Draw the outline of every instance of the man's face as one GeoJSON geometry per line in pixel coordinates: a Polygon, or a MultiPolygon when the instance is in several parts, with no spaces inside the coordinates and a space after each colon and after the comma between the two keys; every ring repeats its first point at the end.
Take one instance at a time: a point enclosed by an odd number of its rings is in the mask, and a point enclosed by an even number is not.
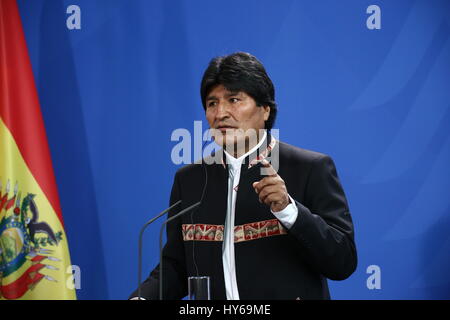
{"type": "MultiPolygon", "coordinates": [[[[248,145],[250,134],[258,133],[260,129],[264,129],[265,125],[265,121],[269,118],[270,111],[270,107],[266,106],[258,107],[254,99],[243,91],[235,92],[228,91],[223,85],[218,85],[212,89],[206,98],[206,117],[212,131],[216,143],[225,147],[245,142],[248,145]]],[[[253,147],[250,142],[249,148],[253,147]]]]}

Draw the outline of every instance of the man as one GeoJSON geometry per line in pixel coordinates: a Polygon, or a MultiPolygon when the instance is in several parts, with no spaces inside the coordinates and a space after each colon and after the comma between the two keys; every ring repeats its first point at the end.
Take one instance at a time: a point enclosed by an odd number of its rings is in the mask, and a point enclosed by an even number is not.
{"type": "MultiPolygon", "coordinates": [[[[171,205],[181,198],[182,206],[170,212],[170,217],[201,199],[202,203],[199,208],[170,223],[167,228],[167,243],[163,252],[163,298],[168,299],[180,299],[187,295],[187,280],[189,276],[209,276],[211,280],[211,299],[330,299],[327,279],[344,280],[355,271],[357,263],[353,226],[348,205],[333,162],[329,156],[295,147],[274,139],[270,133],[276,117],[277,109],[273,84],[261,63],[251,54],[238,52],[224,57],[213,58],[205,72],[201,84],[201,99],[216,143],[222,146],[221,151],[204,160],[202,165],[194,164],[183,167],[176,173],[170,199],[171,205]],[[207,176],[206,190],[202,191],[207,176]],[[221,160],[211,163],[211,159],[221,160]]],[[[157,299],[159,290],[159,265],[142,285],[142,296],[146,299],[157,299]]],[[[137,297],[137,290],[130,296],[137,297]]]]}

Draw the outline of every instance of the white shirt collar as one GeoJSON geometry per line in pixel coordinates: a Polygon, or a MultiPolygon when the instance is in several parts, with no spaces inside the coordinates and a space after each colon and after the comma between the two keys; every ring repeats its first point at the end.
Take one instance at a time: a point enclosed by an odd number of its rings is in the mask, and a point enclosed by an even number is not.
{"type": "Polygon", "coordinates": [[[227,164],[229,164],[233,170],[240,169],[241,166],[244,159],[249,155],[256,151],[263,143],[266,138],[267,134],[267,130],[264,130],[264,134],[262,138],[260,140],[257,145],[256,145],[250,150],[246,153],[238,158],[236,158],[228,153],[224,148],[225,157],[226,155],[227,164]]]}

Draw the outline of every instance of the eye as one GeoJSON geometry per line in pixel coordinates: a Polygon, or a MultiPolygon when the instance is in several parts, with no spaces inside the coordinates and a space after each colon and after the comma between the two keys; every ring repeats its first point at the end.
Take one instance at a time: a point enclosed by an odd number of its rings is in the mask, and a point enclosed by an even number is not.
{"type": "Polygon", "coordinates": [[[215,101],[210,101],[207,105],[207,107],[212,107],[217,105],[217,102],[215,101]]]}
{"type": "Polygon", "coordinates": [[[240,99],[233,97],[232,99],[231,97],[229,101],[232,103],[238,103],[236,102],[240,101],[240,99]]]}

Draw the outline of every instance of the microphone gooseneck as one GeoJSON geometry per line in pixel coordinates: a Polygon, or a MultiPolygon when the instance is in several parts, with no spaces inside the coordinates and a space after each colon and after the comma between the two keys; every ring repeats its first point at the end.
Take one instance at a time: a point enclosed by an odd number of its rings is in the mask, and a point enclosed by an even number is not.
{"type": "MultiPolygon", "coordinates": [[[[175,215],[169,218],[164,222],[162,223],[160,231],[160,261],[159,270],[160,268],[159,277],[159,290],[160,288],[159,296],[162,301],[163,291],[162,289],[163,279],[162,273],[163,275],[162,243],[162,239],[163,227],[173,220],[190,211],[191,211],[191,222],[193,225],[193,216],[195,209],[199,207],[203,200],[206,192],[208,181],[207,169],[203,157],[203,152],[208,140],[203,143],[202,148],[202,155],[201,164],[203,168],[205,177],[205,181],[202,192],[201,196],[200,201],[181,211],[175,215]]],[[[142,262],[142,239],[144,231],[147,227],[149,225],[162,216],[167,212],[182,202],[183,201],[179,200],[155,217],[148,221],[142,228],[139,237],[138,269],[138,299],[141,300],[141,284],[142,262]]],[[[195,259],[195,240],[194,242],[192,252],[194,266],[198,276],[198,268],[195,259]]]]}
{"type": "Polygon", "coordinates": [[[139,236],[138,253],[138,298],[140,301],[141,297],[141,284],[142,262],[142,242],[143,234],[146,228],[152,223],[156,220],[164,215],[164,214],[178,205],[183,201],[181,200],[176,201],[173,205],[166,209],[156,216],[151,219],[147,222],[144,225],[141,229],[139,236]]]}
{"type": "Polygon", "coordinates": [[[163,256],[162,258],[163,252],[162,244],[163,240],[163,234],[164,226],[177,218],[194,209],[198,207],[201,203],[201,201],[198,202],[184,209],[178,213],[164,221],[161,226],[160,231],[159,247],[160,251],[159,280],[159,294],[160,300],[163,300],[163,256]]]}

